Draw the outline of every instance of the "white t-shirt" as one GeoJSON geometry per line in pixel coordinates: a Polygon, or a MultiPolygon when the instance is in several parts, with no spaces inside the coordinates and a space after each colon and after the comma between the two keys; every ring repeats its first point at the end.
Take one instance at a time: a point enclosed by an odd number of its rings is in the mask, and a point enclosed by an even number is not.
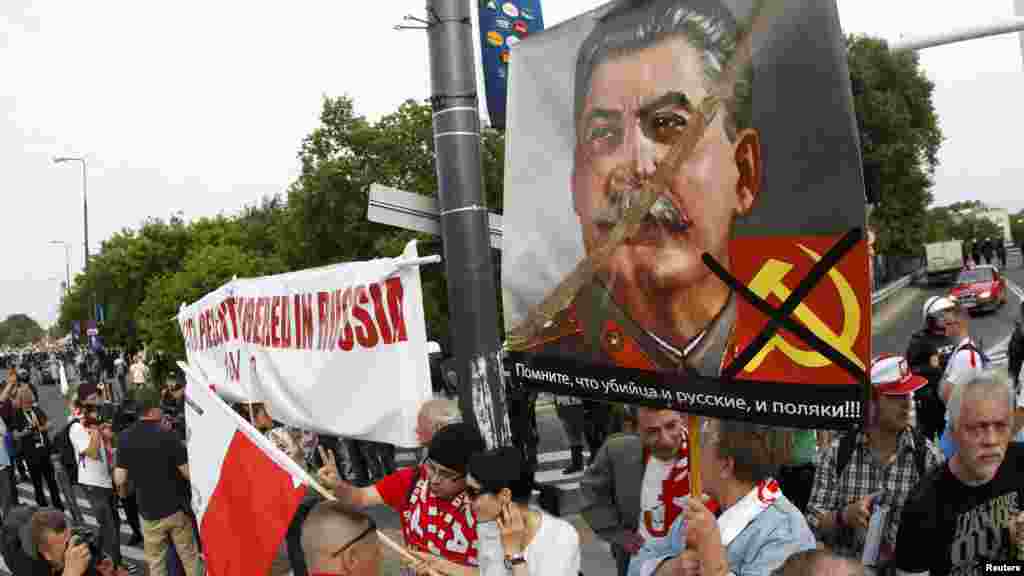
{"type": "Polygon", "coordinates": [[[675,460],[663,461],[652,455],[647,462],[642,482],[641,493],[641,503],[638,521],[638,533],[643,537],[645,541],[655,537],[648,531],[644,517],[645,512],[651,512],[653,528],[657,530],[666,530],[670,527],[664,525],[665,517],[665,507],[661,497],[663,484],[675,463],[675,460]]]}
{"type": "Polygon", "coordinates": [[[976,348],[967,348],[968,344],[974,345],[969,338],[964,338],[957,346],[947,365],[942,381],[947,381],[956,386],[973,379],[981,374],[983,370],[981,355],[976,352],[976,348]]]}
{"type": "MultiPolygon", "coordinates": [[[[564,520],[541,511],[541,523],[534,537],[524,551],[529,576],[575,576],[579,573],[581,560],[579,538],[577,531],[571,524],[564,520]]],[[[478,544],[478,557],[481,576],[508,576],[512,572],[504,567],[504,553],[496,521],[477,524],[478,544]]]]}
{"type": "MultiPolygon", "coordinates": [[[[69,428],[69,437],[78,457],[78,483],[85,485],[106,488],[113,487],[108,465],[105,461],[97,460],[87,457],[82,454],[88,447],[90,442],[89,433],[81,423],[77,422],[69,428]]],[[[101,449],[100,456],[106,460],[106,451],[101,449]]]]}
{"type": "Polygon", "coordinates": [[[145,384],[147,368],[142,362],[137,362],[131,366],[130,370],[131,376],[131,383],[141,385],[145,384]]]}

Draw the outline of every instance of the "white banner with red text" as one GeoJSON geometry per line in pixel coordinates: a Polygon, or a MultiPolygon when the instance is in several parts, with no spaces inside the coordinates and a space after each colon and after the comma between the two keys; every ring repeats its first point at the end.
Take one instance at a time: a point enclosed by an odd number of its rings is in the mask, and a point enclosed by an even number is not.
{"type": "Polygon", "coordinates": [[[272,276],[235,280],[179,311],[178,319],[189,363],[226,401],[264,402],[275,421],[317,432],[411,447],[417,446],[414,433],[417,409],[431,394],[421,282],[418,266],[415,242],[409,243],[401,257],[340,264],[272,276]]]}

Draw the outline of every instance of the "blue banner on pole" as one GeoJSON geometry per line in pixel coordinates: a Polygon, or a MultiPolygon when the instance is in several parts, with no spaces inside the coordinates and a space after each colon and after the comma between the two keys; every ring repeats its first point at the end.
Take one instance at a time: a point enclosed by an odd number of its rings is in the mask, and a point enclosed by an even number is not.
{"type": "Polygon", "coordinates": [[[530,34],[543,30],[540,0],[479,0],[479,26],[481,39],[483,71],[487,104],[492,128],[505,129],[506,96],[510,48],[530,34]]]}

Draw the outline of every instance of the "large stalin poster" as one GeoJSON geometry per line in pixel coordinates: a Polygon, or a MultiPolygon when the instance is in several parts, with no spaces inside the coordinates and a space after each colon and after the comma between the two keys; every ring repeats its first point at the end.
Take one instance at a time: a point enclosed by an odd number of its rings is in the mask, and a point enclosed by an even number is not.
{"type": "Polygon", "coordinates": [[[617,0],[524,40],[511,48],[507,133],[502,281],[509,371],[518,383],[557,394],[670,407],[696,414],[799,427],[848,428],[861,421],[870,343],[870,300],[863,178],[843,39],[834,2],[814,0],[617,0]]]}

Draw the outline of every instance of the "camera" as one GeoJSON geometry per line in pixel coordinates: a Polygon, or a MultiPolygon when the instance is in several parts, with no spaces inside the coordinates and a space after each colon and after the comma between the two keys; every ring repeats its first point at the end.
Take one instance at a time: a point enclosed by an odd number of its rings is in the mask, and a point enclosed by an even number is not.
{"type": "Polygon", "coordinates": [[[90,556],[88,566],[85,572],[86,575],[97,574],[97,565],[104,556],[99,546],[96,533],[85,527],[70,527],[70,536],[68,540],[67,547],[83,544],[87,546],[90,556]]]}
{"type": "Polygon", "coordinates": [[[83,423],[87,426],[93,427],[109,423],[116,434],[128,428],[137,419],[137,415],[133,405],[123,403],[107,402],[101,402],[95,405],[95,418],[88,415],[83,419],[83,423]]]}
{"type": "Polygon", "coordinates": [[[102,553],[99,547],[96,533],[85,527],[70,527],[70,537],[68,543],[69,546],[80,544],[86,544],[92,557],[97,560],[102,553]]]}

